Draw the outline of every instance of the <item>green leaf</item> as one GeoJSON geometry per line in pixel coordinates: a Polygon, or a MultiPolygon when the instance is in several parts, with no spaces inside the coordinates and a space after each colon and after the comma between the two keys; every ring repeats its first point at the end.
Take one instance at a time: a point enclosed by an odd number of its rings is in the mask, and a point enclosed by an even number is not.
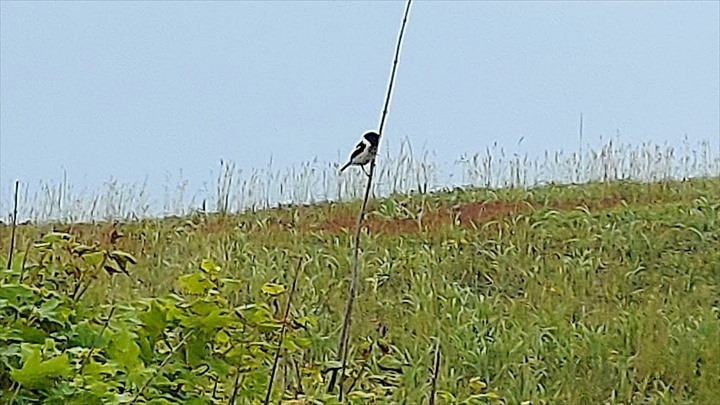
{"type": "Polygon", "coordinates": [[[476,392],[480,392],[484,390],[487,386],[481,379],[480,377],[472,377],[469,382],[469,384],[470,388],[474,390],[476,392]]]}
{"type": "Polygon", "coordinates": [[[62,325],[64,325],[67,320],[67,318],[61,310],[62,301],[55,298],[51,298],[43,303],[37,311],[39,319],[50,321],[62,325]]]}
{"type": "Polygon", "coordinates": [[[109,253],[109,257],[117,263],[121,270],[126,271],[128,263],[133,264],[137,264],[137,259],[132,255],[128,253],[118,250],[116,250],[109,253]]]}
{"type": "Polygon", "coordinates": [[[199,273],[194,273],[179,277],[178,282],[181,288],[191,294],[200,295],[205,295],[209,289],[213,287],[214,285],[210,280],[206,279],[204,275],[199,273]]]}
{"type": "Polygon", "coordinates": [[[230,316],[222,314],[222,310],[218,309],[204,316],[196,316],[187,318],[182,324],[192,328],[199,328],[207,332],[210,332],[227,326],[230,322],[230,316]]]}
{"type": "Polygon", "coordinates": [[[23,263],[25,262],[25,257],[27,252],[17,252],[13,257],[13,261],[11,265],[11,269],[16,272],[17,272],[21,271],[23,263]]]}
{"type": "Polygon", "coordinates": [[[84,347],[86,348],[97,347],[95,348],[103,347],[106,341],[99,335],[99,331],[92,327],[88,320],[84,320],[72,326],[73,335],[71,339],[72,346],[84,347]]]}
{"type": "Polygon", "coordinates": [[[208,300],[203,299],[199,299],[189,305],[189,309],[195,314],[201,316],[205,316],[215,311],[221,310],[220,306],[214,302],[208,302],[208,300]]]}
{"type": "Polygon", "coordinates": [[[331,360],[323,363],[322,367],[326,372],[332,370],[338,370],[342,367],[342,363],[338,361],[331,360]]]}
{"type": "Polygon", "coordinates": [[[24,301],[35,301],[36,295],[36,290],[29,286],[22,284],[0,284],[0,299],[5,299],[12,305],[19,306],[24,301]]]}
{"type": "Polygon", "coordinates": [[[61,241],[69,241],[72,237],[71,235],[67,233],[56,232],[52,232],[43,236],[41,240],[43,242],[52,244],[61,241]]]}
{"type": "Polygon", "coordinates": [[[101,252],[98,252],[86,253],[81,256],[84,262],[87,264],[91,266],[96,266],[102,263],[105,257],[105,252],[99,251],[101,252]]]}
{"type": "Polygon", "coordinates": [[[268,282],[263,285],[261,289],[264,293],[269,295],[272,296],[276,296],[283,293],[285,290],[286,292],[286,287],[280,284],[277,284],[268,282]]]}
{"type": "Polygon", "coordinates": [[[211,274],[216,274],[220,272],[221,268],[215,264],[212,260],[208,259],[203,259],[200,265],[200,269],[206,273],[211,274]]]}
{"type": "Polygon", "coordinates": [[[113,265],[104,265],[103,267],[106,272],[111,276],[115,274],[122,273],[129,275],[129,273],[124,269],[119,269],[117,268],[113,265]]]}
{"type": "Polygon", "coordinates": [[[185,352],[185,357],[187,364],[192,367],[196,367],[202,363],[208,353],[207,354],[206,348],[208,341],[204,338],[196,335],[188,340],[184,348],[185,352]]]}
{"type": "Polygon", "coordinates": [[[72,248],[72,252],[82,256],[83,255],[88,254],[86,253],[96,252],[99,250],[98,249],[94,247],[82,244],[78,244],[72,248]]]}
{"type": "Polygon", "coordinates": [[[96,377],[105,378],[114,375],[118,371],[117,368],[106,362],[100,363],[97,362],[91,357],[83,369],[83,377],[96,377]]]}
{"type": "Polygon", "coordinates": [[[239,280],[234,279],[230,278],[223,278],[219,280],[225,294],[231,293],[238,292],[242,289],[243,283],[239,280]]]}
{"type": "Polygon", "coordinates": [[[54,379],[70,375],[70,366],[67,354],[63,354],[59,356],[43,361],[40,352],[40,348],[36,346],[24,363],[21,369],[15,369],[11,371],[11,378],[16,382],[27,388],[34,389],[49,388],[52,384],[54,379]]]}
{"type": "Polygon", "coordinates": [[[262,333],[269,333],[277,331],[278,331],[283,327],[278,323],[266,322],[257,325],[257,329],[262,333]]]}
{"type": "Polygon", "coordinates": [[[288,337],[288,340],[292,340],[296,345],[302,348],[306,348],[310,347],[312,343],[310,339],[303,337],[299,337],[295,336],[297,337],[288,337]]]}
{"type": "Polygon", "coordinates": [[[150,308],[146,311],[139,314],[138,317],[145,327],[145,329],[153,342],[158,338],[165,328],[167,324],[166,314],[156,300],[152,300],[150,303],[150,308]]]}
{"type": "Polygon", "coordinates": [[[44,343],[48,336],[46,332],[34,326],[30,326],[22,324],[19,322],[17,322],[10,331],[9,336],[16,338],[20,338],[23,342],[30,343],[44,343]]]}
{"type": "Polygon", "coordinates": [[[353,391],[347,394],[348,399],[355,400],[361,399],[370,400],[378,398],[376,397],[378,396],[374,393],[361,391],[353,391]]]}
{"type": "Polygon", "coordinates": [[[140,348],[134,340],[134,337],[126,330],[122,330],[113,337],[108,350],[108,354],[110,358],[118,363],[122,367],[127,370],[133,369],[142,363],[139,357],[140,352],[140,348]]]}

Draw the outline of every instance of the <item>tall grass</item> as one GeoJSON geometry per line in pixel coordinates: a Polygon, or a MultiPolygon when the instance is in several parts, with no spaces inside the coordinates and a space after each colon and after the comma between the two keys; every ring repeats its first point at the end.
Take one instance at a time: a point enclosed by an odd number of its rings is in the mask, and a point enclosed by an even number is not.
{"type": "MultiPolygon", "coordinates": [[[[181,178],[174,181],[167,177],[162,197],[150,191],[147,181],[124,184],[112,178],[95,191],[77,190],[65,174],[58,182],[49,181],[29,186],[21,181],[19,220],[84,222],[182,215],[198,210],[231,213],[260,210],[281,204],[306,204],[327,201],[344,201],[362,198],[363,174],[358,171],[339,175],[336,162],[323,162],[316,159],[290,168],[275,168],[272,159],[266,167],[243,171],[233,162],[221,161],[212,187],[190,190],[188,180],[181,178]]],[[[563,184],[630,180],[648,182],[720,175],[720,157],[714,154],[709,141],[702,141],[693,146],[687,139],[680,147],[650,142],[634,145],[610,139],[597,149],[586,148],[583,152],[547,151],[538,156],[510,151],[495,144],[482,152],[462,155],[453,165],[441,165],[431,160],[432,153],[426,150],[416,151],[406,139],[396,155],[388,152],[378,158],[378,166],[372,192],[375,198],[400,193],[422,193],[459,186],[498,188],[503,187],[526,188],[549,183],[563,184]]],[[[6,223],[10,217],[12,189],[3,190],[0,208],[6,223]]],[[[520,141],[516,150],[523,149],[520,141]]]]}

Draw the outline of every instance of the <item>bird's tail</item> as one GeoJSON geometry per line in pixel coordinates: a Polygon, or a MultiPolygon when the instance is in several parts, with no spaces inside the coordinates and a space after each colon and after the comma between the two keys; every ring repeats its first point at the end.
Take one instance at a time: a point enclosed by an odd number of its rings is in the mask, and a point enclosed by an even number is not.
{"type": "Polygon", "coordinates": [[[344,165],[344,166],[340,168],[340,173],[341,173],[351,165],[351,162],[349,162],[344,165]]]}

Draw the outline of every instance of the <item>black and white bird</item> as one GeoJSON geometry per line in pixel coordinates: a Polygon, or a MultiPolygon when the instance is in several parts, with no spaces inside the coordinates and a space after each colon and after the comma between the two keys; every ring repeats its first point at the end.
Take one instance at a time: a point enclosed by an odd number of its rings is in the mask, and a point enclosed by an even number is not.
{"type": "Polygon", "coordinates": [[[372,161],[377,153],[380,135],[373,131],[368,131],[363,136],[361,140],[357,145],[351,155],[349,161],[340,169],[340,173],[352,165],[357,165],[362,167],[365,172],[364,165],[372,161]]]}

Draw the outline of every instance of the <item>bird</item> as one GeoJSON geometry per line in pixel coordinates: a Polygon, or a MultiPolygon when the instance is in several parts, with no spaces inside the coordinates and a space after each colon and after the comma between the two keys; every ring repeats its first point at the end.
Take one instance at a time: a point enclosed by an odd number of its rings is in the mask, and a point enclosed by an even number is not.
{"type": "MultiPolygon", "coordinates": [[[[378,149],[380,135],[373,131],[369,131],[364,134],[362,138],[355,148],[351,155],[349,161],[339,170],[342,172],[351,165],[359,165],[365,172],[364,165],[369,163],[374,159],[378,149]]],[[[369,175],[366,171],[365,175],[369,175]]]]}

